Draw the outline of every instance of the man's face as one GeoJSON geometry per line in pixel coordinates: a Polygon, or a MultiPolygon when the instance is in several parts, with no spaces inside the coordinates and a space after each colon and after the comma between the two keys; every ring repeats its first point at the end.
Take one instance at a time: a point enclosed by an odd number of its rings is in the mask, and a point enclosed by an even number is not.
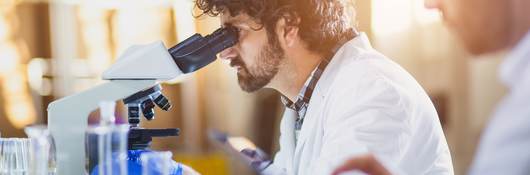
{"type": "Polygon", "coordinates": [[[510,13],[509,15],[510,0],[425,0],[425,6],[428,8],[436,8],[442,13],[444,20],[447,24],[457,35],[461,39],[468,50],[474,54],[481,54],[496,51],[504,48],[508,45],[509,33],[510,13]]]}
{"type": "Polygon", "coordinates": [[[231,25],[239,29],[239,42],[235,45],[227,49],[220,53],[220,58],[225,59],[230,61],[230,66],[237,69],[238,82],[243,91],[252,92],[267,86],[276,75],[278,73],[280,64],[284,57],[284,53],[277,39],[273,39],[269,40],[265,28],[260,28],[260,25],[256,23],[246,14],[241,14],[233,17],[227,13],[223,13],[221,16],[221,23],[224,25],[231,25]]]}

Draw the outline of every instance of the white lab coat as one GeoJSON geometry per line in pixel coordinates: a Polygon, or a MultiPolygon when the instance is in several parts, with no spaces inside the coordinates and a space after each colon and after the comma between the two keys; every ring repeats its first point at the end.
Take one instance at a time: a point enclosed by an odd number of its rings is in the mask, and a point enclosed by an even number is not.
{"type": "Polygon", "coordinates": [[[397,169],[404,174],[418,175],[423,174],[453,174],[451,158],[449,151],[436,111],[428,96],[414,78],[399,66],[372,48],[364,33],[343,45],[337,52],[325,70],[313,93],[299,138],[296,144],[294,138],[294,111],[286,109],[281,122],[280,151],[275,155],[274,163],[265,170],[263,174],[309,175],[313,174],[324,175],[329,174],[347,159],[365,153],[372,152],[384,162],[395,163],[397,169]]]}
{"type": "Polygon", "coordinates": [[[496,175],[500,174],[513,175],[530,175],[530,31],[529,31],[503,63],[500,68],[500,77],[502,81],[509,89],[509,94],[502,100],[488,125],[483,133],[474,161],[470,170],[470,174],[475,175],[496,175]]]}

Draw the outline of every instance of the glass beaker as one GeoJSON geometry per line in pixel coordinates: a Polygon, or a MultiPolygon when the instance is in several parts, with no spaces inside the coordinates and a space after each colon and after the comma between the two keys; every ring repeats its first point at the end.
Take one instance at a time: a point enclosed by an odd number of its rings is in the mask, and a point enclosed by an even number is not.
{"type": "Polygon", "coordinates": [[[172,153],[168,151],[164,151],[156,152],[158,151],[154,151],[150,152],[146,152],[141,154],[140,159],[142,163],[142,175],[170,175],[170,168],[173,162],[171,158],[172,157],[172,153]]]}
{"type": "Polygon", "coordinates": [[[114,125],[112,133],[112,153],[114,160],[115,167],[119,170],[117,174],[124,175],[128,175],[127,158],[128,139],[129,125],[127,124],[121,124],[119,125],[114,125]]]}
{"type": "Polygon", "coordinates": [[[29,148],[29,152],[28,173],[31,175],[51,175],[55,174],[55,150],[54,143],[49,131],[45,125],[35,125],[31,126],[27,126],[24,130],[30,141],[29,148]]]}
{"type": "Polygon", "coordinates": [[[129,126],[128,124],[123,124],[115,125],[115,115],[114,117],[116,103],[113,101],[102,101],[99,105],[100,119],[99,124],[89,126],[86,131],[86,153],[88,159],[87,170],[91,175],[127,175],[127,146],[129,126]]]}
{"type": "Polygon", "coordinates": [[[26,175],[28,172],[29,146],[30,142],[28,138],[0,138],[0,175],[26,175]]]}
{"type": "Polygon", "coordinates": [[[86,132],[86,149],[88,161],[87,170],[91,175],[127,175],[127,147],[128,125],[117,125],[89,126],[86,132]]]}

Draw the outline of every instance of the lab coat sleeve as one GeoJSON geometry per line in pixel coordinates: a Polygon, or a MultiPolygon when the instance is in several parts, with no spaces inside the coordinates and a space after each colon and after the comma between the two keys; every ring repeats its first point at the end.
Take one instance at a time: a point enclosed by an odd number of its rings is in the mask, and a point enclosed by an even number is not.
{"type": "Polygon", "coordinates": [[[525,105],[524,102],[530,100],[530,93],[515,93],[510,95],[511,98],[505,99],[500,107],[486,128],[481,138],[479,146],[476,153],[474,161],[470,169],[469,175],[488,175],[499,174],[522,175],[530,175],[530,108],[520,107],[516,105],[525,105]]]}
{"type": "Polygon", "coordinates": [[[320,157],[312,167],[317,168],[312,171],[316,174],[330,174],[335,168],[354,156],[369,153],[374,153],[377,158],[391,171],[396,174],[402,174],[399,169],[395,166],[400,160],[403,155],[403,150],[407,145],[410,133],[408,104],[407,99],[402,91],[391,81],[384,77],[380,77],[373,75],[369,75],[364,77],[361,83],[353,83],[360,87],[337,87],[330,97],[329,102],[325,104],[328,110],[324,111],[325,118],[322,124],[324,128],[323,147],[321,148],[320,157]]]}
{"type": "Polygon", "coordinates": [[[285,166],[285,160],[287,159],[285,153],[280,149],[281,150],[277,152],[274,159],[273,163],[263,170],[264,171],[259,172],[260,175],[287,175],[287,170],[285,166]]]}
{"type": "Polygon", "coordinates": [[[281,164],[275,163],[273,163],[261,172],[258,174],[263,175],[286,175],[287,173],[285,167],[282,167],[281,164]]]}

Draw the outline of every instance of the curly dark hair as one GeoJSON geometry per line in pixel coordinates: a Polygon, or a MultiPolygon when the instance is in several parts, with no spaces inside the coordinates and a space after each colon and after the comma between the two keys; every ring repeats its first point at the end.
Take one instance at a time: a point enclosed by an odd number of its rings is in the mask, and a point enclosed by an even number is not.
{"type": "Polygon", "coordinates": [[[320,54],[326,55],[332,52],[332,50],[343,38],[352,39],[352,27],[351,23],[355,15],[353,10],[349,13],[351,6],[348,6],[344,0],[195,0],[195,6],[203,12],[196,17],[204,15],[217,16],[226,9],[232,16],[236,16],[241,13],[245,13],[266,29],[270,39],[274,39],[276,35],[275,29],[277,21],[281,19],[285,19],[287,25],[299,27],[299,36],[307,45],[308,49],[320,54]]]}

